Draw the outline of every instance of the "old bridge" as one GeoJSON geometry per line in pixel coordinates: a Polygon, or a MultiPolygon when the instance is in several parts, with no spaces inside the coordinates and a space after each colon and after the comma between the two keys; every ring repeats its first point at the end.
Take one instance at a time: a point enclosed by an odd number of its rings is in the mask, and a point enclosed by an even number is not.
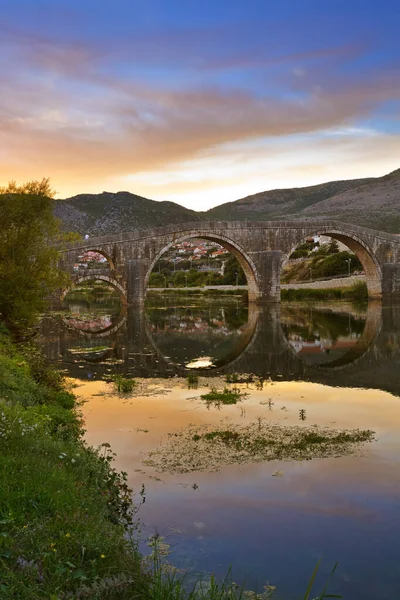
{"type": "MultiPolygon", "coordinates": [[[[272,303],[280,301],[280,277],[281,269],[293,250],[306,239],[316,234],[329,236],[347,245],[359,258],[365,270],[369,297],[389,300],[400,299],[400,237],[390,234],[336,221],[311,220],[287,222],[223,222],[217,221],[176,224],[165,227],[99,237],[71,243],[60,251],[60,266],[71,274],[72,284],[91,279],[103,279],[119,291],[129,304],[144,304],[148,279],[157,260],[173,245],[191,238],[200,238],[218,243],[235,255],[247,276],[249,302],[272,303]],[[89,250],[100,252],[108,261],[108,269],[100,271],[92,270],[88,273],[76,273],[73,268],[78,256],[89,250]]],[[[58,295],[65,295],[66,289],[58,295]]]]}

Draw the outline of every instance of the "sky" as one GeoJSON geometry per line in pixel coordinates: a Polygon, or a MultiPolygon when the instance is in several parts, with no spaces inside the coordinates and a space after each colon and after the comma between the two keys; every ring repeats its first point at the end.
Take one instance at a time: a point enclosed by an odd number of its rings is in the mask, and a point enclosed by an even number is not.
{"type": "Polygon", "coordinates": [[[393,0],[206,0],[189,2],[181,0],[0,0],[0,185],[50,177],[59,199],[82,193],[124,190],[157,200],[171,200],[198,211],[268,189],[305,186],[333,180],[383,175],[400,167],[400,2],[393,0]]]}

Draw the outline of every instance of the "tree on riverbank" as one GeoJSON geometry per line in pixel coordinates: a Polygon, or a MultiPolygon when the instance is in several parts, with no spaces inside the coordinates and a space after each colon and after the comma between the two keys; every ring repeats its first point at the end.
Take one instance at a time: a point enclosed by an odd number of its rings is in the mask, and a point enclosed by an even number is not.
{"type": "Polygon", "coordinates": [[[58,253],[53,243],[62,239],[58,221],[53,215],[54,193],[47,178],[40,181],[31,181],[19,186],[14,182],[10,182],[7,187],[0,188],[0,210],[1,218],[0,241],[0,318],[12,329],[23,329],[33,324],[39,312],[44,309],[47,295],[65,283],[67,275],[58,270],[57,265],[58,253]]]}

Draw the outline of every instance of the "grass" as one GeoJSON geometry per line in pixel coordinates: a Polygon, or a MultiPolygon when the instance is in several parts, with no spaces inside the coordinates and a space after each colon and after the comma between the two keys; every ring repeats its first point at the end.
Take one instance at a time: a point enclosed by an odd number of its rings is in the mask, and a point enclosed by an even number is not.
{"type": "Polygon", "coordinates": [[[358,282],[350,287],[344,288],[327,288],[323,289],[317,288],[303,288],[281,289],[281,300],[284,301],[317,300],[347,300],[359,302],[368,300],[368,292],[365,282],[358,282]]]}
{"type": "Polygon", "coordinates": [[[225,387],[222,391],[218,391],[216,388],[212,388],[210,392],[201,395],[201,399],[205,400],[208,406],[209,405],[213,404],[218,406],[223,404],[224,405],[228,405],[237,404],[237,402],[242,400],[246,395],[236,388],[229,388],[225,387]]]}
{"type": "Polygon", "coordinates": [[[166,295],[168,296],[179,295],[179,297],[186,296],[213,296],[217,295],[226,296],[240,296],[243,300],[247,299],[248,295],[247,290],[227,289],[219,289],[216,287],[212,289],[194,289],[186,288],[181,288],[166,288],[162,291],[151,289],[153,288],[148,288],[147,295],[149,297],[157,296],[158,295],[162,296],[166,295]]]}
{"type": "Polygon", "coordinates": [[[117,474],[111,466],[112,455],[107,444],[99,452],[86,446],[82,439],[82,424],[73,396],[58,373],[47,370],[39,363],[33,366],[32,359],[16,350],[3,334],[0,341],[0,597],[5,600],[17,598],[23,600],[84,598],[84,590],[90,590],[90,598],[131,598],[141,569],[139,556],[125,536],[128,527],[132,525],[135,510],[131,501],[131,492],[126,482],[126,474],[117,474]]]}

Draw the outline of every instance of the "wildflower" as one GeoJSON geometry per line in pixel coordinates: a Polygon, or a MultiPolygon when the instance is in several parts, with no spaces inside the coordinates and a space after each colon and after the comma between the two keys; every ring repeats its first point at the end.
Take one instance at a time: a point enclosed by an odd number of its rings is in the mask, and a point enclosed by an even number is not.
{"type": "Polygon", "coordinates": [[[70,536],[69,532],[68,534],[67,532],[65,535],[66,538],[69,538],[70,536]]]}
{"type": "Polygon", "coordinates": [[[50,545],[51,548],[54,548],[56,544],[52,542],[50,545]]]}
{"type": "Polygon", "coordinates": [[[27,529],[28,527],[28,525],[24,525],[23,528],[23,529],[27,529]]]}
{"type": "Polygon", "coordinates": [[[101,559],[105,559],[105,555],[103,554],[101,554],[100,557],[101,559]]]}

